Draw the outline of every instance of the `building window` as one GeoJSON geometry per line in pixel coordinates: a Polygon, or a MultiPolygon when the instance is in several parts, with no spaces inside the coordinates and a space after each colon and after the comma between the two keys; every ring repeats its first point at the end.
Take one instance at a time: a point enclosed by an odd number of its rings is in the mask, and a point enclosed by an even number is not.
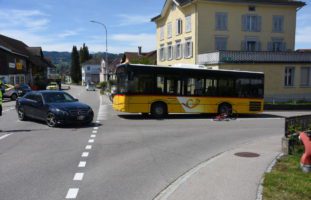
{"type": "Polygon", "coordinates": [[[181,41],[177,41],[175,47],[175,57],[176,59],[180,59],[182,56],[182,46],[181,41]]]}
{"type": "Polygon", "coordinates": [[[261,30],[261,16],[253,15],[243,15],[242,18],[242,30],[248,32],[260,32],[261,30]]]}
{"type": "Polygon", "coordinates": [[[272,31],[275,32],[283,32],[284,30],[284,16],[273,16],[273,24],[272,31]]]}
{"type": "Polygon", "coordinates": [[[285,70],[284,85],[287,86],[294,86],[294,81],[295,71],[295,67],[286,67],[285,70]]]}
{"type": "Polygon", "coordinates": [[[310,87],[311,85],[311,67],[301,67],[301,83],[300,85],[304,87],[310,87]]]}
{"type": "Polygon", "coordinates": [[[164,40],[164,27],[162,27],[164,26],[160,27],[160,40],[164,40]]]}
{"type": "Polygon", "coordinates": [[[182,20],[181,19],[177,19],[176,22],[176,35],[178,35],[182,34],[182,28],[183,30],[182,24],[182,20]]]}
{"type": "Polygon", "coordinates": [[[215,50],[227,50],[227,37],[217,36],[215,38],[215,50]]]}
{"type": "Polygon", "coordinates": [[[261,49],[261,43],[255,38],[251,39],[253,38],[250,38],[246,39],[244,42],[243,40],[241,47],[242,45],[241,50],[244,51],[260,51],[261,49]]]}
{"type": "Polygon", "coordinates": [[[172,43],[168,43],[167,52],[167,58],[168,60],[172,60],[173,58],[173,48],[172,43]]]}
{"type": "Polygon", "coordinates": [[[282,51],[286,51],[286,43],[284,43],[282,38],[273,38],[271,43],[270,41],[268,44],[268,51],[276,51],[274,52],[282,51]]]}
{"type": "Polygon", "coordinates": [[[159,53],[160,57],[160,60],[163,61],[165,60],[165,49],[164,45],[161,45],[160,48],[160,55],[159,53]]]}
{"type": "Polygon", "coordinates": [[[191,20],[191,15],[187,16],[186,17],[186,31],[185,29],[186,33],[191,32],[192,25],[191,20]]]}
{"type": "Polygon", "coordinates": [[[184,57],[187,58],[191,58],[193,53],[193,41],[192,43],[191,39],[187,39],[184,46],[184,57]]]}
{"type": "Polygon", "coordinates": [[[256,7],[254,6],[249,6],[249,11],[256,11],[256,7]]]}
{"type": "Polygon", "coordinates": [[[90,66],[87,66],[87,71],[90,71],[90,66]]]}
{"type": "Polygon", "coordinates": [[[170,38],[172,37],[172,23],[171,22],[167,24],[167,37],[170,38]]]}
{"type": "Polygon", "coordinates": [[[216,13],[215,18],[216,16],[215,29],[218,31],[226,31],[227,29],[227,22],[228,20],[227,13],[216,13]]]}

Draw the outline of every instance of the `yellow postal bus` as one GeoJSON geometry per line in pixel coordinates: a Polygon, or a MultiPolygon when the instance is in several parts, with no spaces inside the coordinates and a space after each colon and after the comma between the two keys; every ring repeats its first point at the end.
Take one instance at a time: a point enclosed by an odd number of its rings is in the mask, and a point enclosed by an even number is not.
{"type": "Polygon", "coordinates": [[[264,111],[263,110],[264,84],[264,74],[260,72],[251,72],[227,70],[214,70],[196,66],[190,67],[168,67],[148,65],[139,65],[126,64],[118,66],[116,71],[117,81],[117,92],[113,99],[113,108],[117,111],[132,113],[136,113],[151,114],[156,117],[162,117],[169,113],[228,113],[232,112],[252,114],[264,111]]]}

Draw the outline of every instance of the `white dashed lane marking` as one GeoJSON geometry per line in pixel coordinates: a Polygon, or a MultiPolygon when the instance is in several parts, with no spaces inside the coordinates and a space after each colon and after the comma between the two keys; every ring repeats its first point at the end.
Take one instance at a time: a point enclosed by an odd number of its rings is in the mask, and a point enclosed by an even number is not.
{"type": "Polygon", "coordinates": [[[89,152],[83,152],[81,156],[82,157],[88,157],[89,156],[89,152]]]}
{"type": "Polygon", "coordinates": [[[96,134],[98,132],[96,131],[92,131],[92,133],[96,134]]]}
{"type": "Polygon", "coordinates": [[[73,180],[76,181],[82,181],[83,177],[84,177],[84,173],[76,173],[74,176],[73,180]]]}
{"type": "Polygon", "coordinates": [[[86,161],[80,161],[78,167],[80,168],[84,168],[86,165],[86,161]]]}
{"type": "Polygon", "coordinates": [[[92,129],[97,130],[98,130],[98,127],[95,127],[92,129]]]}
{"type": "Polygon", "coordinates": [[[77,196],[79,189],[80,188],[70,188],[67,193],[66,198],[67,199],[75,199],[77,196]]]}
{"type": "Polygon", "coordinates": [[[91,138],[95,138],[97,136],[95,135],[91,135],[91,138]]]}
{"type": "Polygon", "coordinates": [[[94,139],[90,139],[89,141],[88,139],[88,143],[94,143],[94,139]]]}
{"type": "Polygon", "coordinates": [[[88,150],[92,149],[92,145],[88,145],[84,148],[87,150],[88,150]]]}

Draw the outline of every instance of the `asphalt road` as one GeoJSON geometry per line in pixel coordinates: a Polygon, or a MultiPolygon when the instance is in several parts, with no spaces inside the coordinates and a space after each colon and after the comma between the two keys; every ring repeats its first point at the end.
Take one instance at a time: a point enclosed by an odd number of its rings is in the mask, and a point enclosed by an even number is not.
{"type": "Polygon", "coordinates": [[[6,102],[4,106],[4,114],[0,119],[0,173],[0,200],[56,200],[60,199],[103,200],[151,200],[170,183],[190,169],[215,155],[244,143],[271,135],[283,136],[284,127],[284,119],[268,113],[254,117],[244,116],[236,120],[225,122],[214,122],[210,116],[194,115],[172,115],[163,120],[150,119],[135,115],[113,112],[109,101],[105,96],[100,100],[99,92],[86,92],[84,88],[75,86],[68,91],[82,102],[89,103],[98,115],[98,124],[95,117],[93,125],[88,127],[72,127],[50,128],[43,123],[31,121],[22,122],[18,121],[13,102],[6,102]]]}

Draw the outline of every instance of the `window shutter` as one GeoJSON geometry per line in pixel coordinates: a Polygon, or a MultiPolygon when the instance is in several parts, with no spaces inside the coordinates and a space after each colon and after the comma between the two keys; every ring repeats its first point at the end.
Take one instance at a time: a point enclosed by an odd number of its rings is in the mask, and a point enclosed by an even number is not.
{"type": "Polygon", "coordinates": [[[247,31],[247,15],[242,15],[242,31],[247,31]]]}
{"type": "Polygon", "coordinates": [[[227,28],[228,24],[228,17],[226,13],[224,16],[224,30],[228,30],[228,26],[227,28]]]}
{"type": "Polygon", "coordinates": [[[221,25],[220,24],[220,20],[221,22],[220,18],[220,14],[218,13],[216,13],[215,16],[216,20],[215,27],[216,30],[220,30],[221,25]]]}
{"type": "Polygon", "coordinates": [[[257,16],[256,19],[257,19],[256,22],[257,22],[256,25],[256,30],[257,32],[261,32],[261,26],[262,22],[260,21],[262,21],[262,17],[261,16],[257,16]]]}
{"type": "Polygon", "coordinates": [[[282,16],[280,16],[280,20],[279,24],[280,22],[279,27],[279,31],[282,32],[284,31],[284,17],[282,16]]]}
{"type": "Polygon", "coordinates": [[[177,18],[175,25],[176,26],[175,29],[176,35],[180,34],[179,33],[178,24],[179,20],[177,18]]]}
{"type": "Polygon", "coordinates": [[[189,57],[192,57],[193,55],[193,42],[191,40],[190,45],[190,53],[189,57]]]}
{"type": "Polygon", "coordinates": [[[261,51],[261,42],[257,41],[259,42],[256,42],[256,51],[261,51]]]}
{"type": "Polygon", "coordinates": [[[247,44],[246,41],[242,41],[241,44],[241,51],[246,51],[247,48],[246,47],[247,44]]]}
{"type": "Polygon", "coordinates": [[[267,51],[273,51],[273,43],[272,42],[268,42],[267,47],[267,51]]]}
{"type": "Polygon", "coordinates": [[[183,52],[184,54],[184,49],[183,49],[185,45],[182,43],[180,45],[180,53],[179,58],[183,58],[184,57],[183,54],[184,56],[183,52]]]}
{"type": "Polygon", "coordinates": [[[176,49],[177,45],[173,45],[172,48],[173,53],[172,58],[172,59],[176,59],[176,49]]]}
{"type": "Polygon", "coordinates": [[[183,49],[182,47],[183,51],[183,54],[182,54],[185,59],[187,57],[186,52],[186,45],[187,47],[186,43],[187,42],[183,43],[183,49]]]}
{"type": "Polygon", "coordinates": [[[282,48],[281,49],[282,51],[286,51],[287,50],[286,47],[286,43],[284,41],[282,44],[282,48]]]}

